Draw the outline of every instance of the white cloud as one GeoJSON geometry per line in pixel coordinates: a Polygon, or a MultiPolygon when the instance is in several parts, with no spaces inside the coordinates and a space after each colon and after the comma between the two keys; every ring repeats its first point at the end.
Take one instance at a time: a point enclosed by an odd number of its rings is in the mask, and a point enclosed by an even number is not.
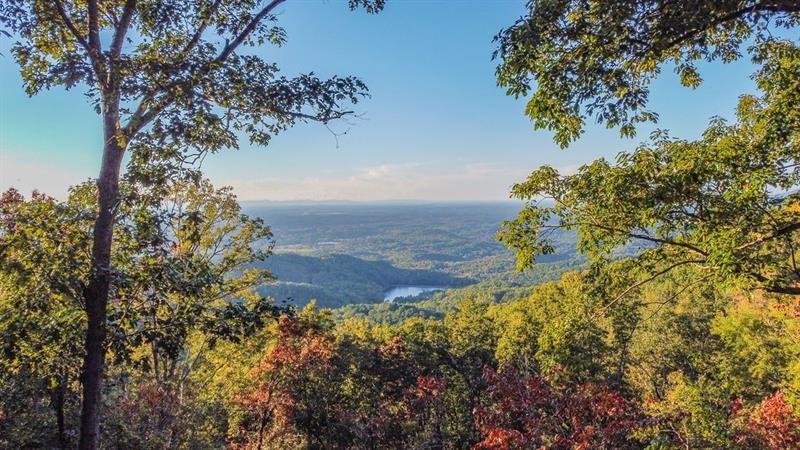
{"type": "MultiPolygon", "coordinates": [[[[218,185],[232,185],[241,200],[274,200],[278,201],[301,200],[343,200],[366,201],[396,200],[455,201],[496,201],[507,200],[512,185],[525,179],[534,167],[516,167],[487,162],[441,161],[431,161],[423,163],[418,162],[369,166],[347,171],[330,171],[300,178],[285,176],[271,176],[255,179],[227,178],[216,176],[211,179],[218,185]]],[[[27,196],[34,188],[63,200],[69,186],[85,181],[92,174],[79,172],[74,168],[63,168],[41,163],[30,163],[0,152],[0,189],[4,190],[13,186],[27,196]]],[[[565,173],[574,172],[575,167],[565,167],[565,173]]]]}
{"type": "Polygon", "coordinates": [[[351,173],[343,173],[297,179],[273,177],[269,178],[245,180],[239,179],[217,180],[218,183],[232,185],[242,200],[350,200],[369,201],[398,199],[444,201],[469,200],[486,201],[507,199],[510,186],[526,177],[530,168],[516,168],[487,163],[453,164],[439,162],[428,163],[386,164],[361,168],[351,173]]]}

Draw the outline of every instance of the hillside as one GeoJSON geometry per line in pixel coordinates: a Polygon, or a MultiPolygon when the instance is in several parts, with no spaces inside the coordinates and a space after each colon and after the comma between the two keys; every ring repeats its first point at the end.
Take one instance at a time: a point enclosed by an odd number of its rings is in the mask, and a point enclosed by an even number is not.
{"type": "Polygon", "coordinates": [[[276,243],[276,251],[263,266],[271,271],[278,281],[261,287],[258,292],[273,298],[278,302],[302,306],[314,298],[320,306],[333,308],[350,304],[381,303],[385,291],[398,286],[437,286],[456,288],[480,282],[483,289],[499,290],[521,286],[528,286],[558,278],[563,272],[579,265],[581,260],[576,255],[574,233],[561,233],[555,236],[558,253],[541,258],[543,264],[532,271],[521,273],[515,271],[513,254],[496,240],[496,234],[501,222],[513,217],[520,207],[515,203],[427,203],[423,204],[343,203],[275,203],[245,204],[244,210],[263,219],[272,228],[276,243]]]}
{"type": "MultiPolygon", "coordinates": [[[[511,202],[459,203],[256,203],[243,204],[243,211],[252,216],[260,217],[271,227],[275,237],[277,253],[289,252],[315,256],[336,253],[346,254],[368,260],[387,260],[399,267],[445,271],[464,274],[477,271],[473,263],[484,259],[493,264],[502,264],[507,270],[513,255],[495,238],[501,223],[515,217],[522,205],[511,202]]],[[[546,257],[543,261],[567,259],[576,254],[573,235],[566,233],[557,237],[558,254],[546,257]]]]}
{"type": "Polygon", "coordinates": [[[370,261],[343,254],[332,254],[315,257],[289,253],[278,253],[270,257],[264,265],[277,278],[277,282],[259,288],[260,294],[270,296],[279,302],[285,302],[301,306],[316,298],[319,307],[335,307],[350,303],[370,303],[381,302],[385,291],[397,286],[412,285],[458,287],[473,283],[470,279],[457,277],[447,273],[428,270],[398,268],[385,261],[370,261]]]}

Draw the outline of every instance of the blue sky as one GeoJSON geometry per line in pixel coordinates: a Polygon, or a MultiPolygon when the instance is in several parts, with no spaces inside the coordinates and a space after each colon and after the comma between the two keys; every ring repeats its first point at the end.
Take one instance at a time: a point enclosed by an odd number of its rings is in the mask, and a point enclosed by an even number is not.
{"type": "MultiPolygon", "coordinates": [[[[320,75],[359,75],[369,86],[372,96],[355,108],[364,118],[332,125],[333,130],[349,132],[337,139],[325,128],[316,124],[299,125],[275,138],[267,148],[252,147],[243,141],[241,149],[209,156],[202,167],[214,183],[232,185],[242,200],[505,200],[510,186],[542,163],[569,170],[598,157],[611,157],[644,141],[652,127],[643,127],[636,139],[619,139],[617,131],[591,125],[582,139],[566,150],[559,150],[547,132],[535,131],[523,113],[524,101],[508,97],[495,84],[492,37],[524,12],[524,1],[472,1],[390,0],[384,12],[376,16],[349,12],[343,0],[288,0],[280,10],[280,22],[287,30],[288,42],[284,47],[258,49],[259,54],[277,61],[286,75],[312,71],[320,75]]],[[[0,42],[0,189],[14,186],[24,192],[36,188],[62,198],[68,186],[97,175],[101,144],[99,117],[92,111],[80,90],[54,90],[29,99],[23,91],[18,71],[7,51],[8,39],[0,42]]],[[[738,96],[755,90],[749,76],[753,68],[748,61],[701,66],[705,83],[697,90],[682,88],[669,68],[652,86],[651,106],[662,116],[658,127],[668,129],[673,135],[690,138],[699,135],[714,114],[731,118],[738,96]]]]}

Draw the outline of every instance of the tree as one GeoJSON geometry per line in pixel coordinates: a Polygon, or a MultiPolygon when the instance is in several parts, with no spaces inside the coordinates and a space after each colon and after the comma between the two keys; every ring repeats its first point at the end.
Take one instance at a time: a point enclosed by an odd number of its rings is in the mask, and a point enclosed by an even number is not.
{"type": "Polygon", "coordinates": [[[241,394],[238,400],[244,412],[244,417],[239,425],[239,439],[241,447],[260,449],[266,443],[275,443],[282,446],[298,447],[311,444],[322,432],[338,437],[347,434],[336,419],[336,414],[327,404],[336,400],[335,389],[339,388],[332,380],[337,377],[335,363],[336,351],[333,336],[324,330],[323,325],[312,321],[284,316],[279,320],[276,343],[252,372],[254,384],[248,391],[241,394]]]}
{"type": "Polygon", "coordinates": [[[700,278],[721,281],[745,280],[756,287],[775,293],[800,295],[800,268],[798,261],[800,246],[800,134],[800,47],[789,41],[776,41],[763,45],[758,56],[763,63],[755,78],[762,96],[742,96],[735,124],[715,118],[700,139],[692,141],[671,138],[662,132],[655,133],[651,144],[642,145],[633,152],[620,154],[615,164],[602,159],[579,169],[578,173],[564,176],[548,166],[535,170],[526,181],[514,186],[512,195],[529,202],[517,219],[505,223],[499,239],[517,251],[518,267],[525,268],[534,263],[537,255],[554,251],[546,236],[555,229],[579,229],[579,250],[588,254],[592,262],[602,265],[612,252],[633,243],[639,245],[631,250],[635,258],[623,264],[618,276],[640,276],[617,296],[620,297],[654,278],[688,264],[702,269],[700,278]]]}
{"type": "MultiPolygon", "coordinates": [[[[126,182],[121,185],[112,262],[115,269],[115,301],[109,306],[107,347],[112,355],[111,367],[123,375],[137,370],[147,375],[138,377],[152,384],[166,398],[183,399],[183,385],[203,351],[218,341],[237,341],[256,332],[280,311],[269,300],[256,295],[254,288],[272,279],[266,270],[249,268],[271,254],[271,231],[259,220],[243,216],[230,188],[214,189],[207,180],[194,183],[180,181],[150,188],[126,182]],[[194,335],[200,343],[192,355],[188,355],[187,340],[194,335]]],[[[50,397],[59,433],[57,441],[62,448],[71,446],[69,416],[76,399],[75,391],[82,350],[79,339],[85,332],[81,287],[89,277],[93,219],[97,208],[96,186],[90,182],[73,188],[66,203],[37,193],[27,200],[11,189],[0,198],[0,342],[5,356],[0,362],[3,384],[25,390],[27,398],[18,405],[4,399],[0,407],[7,412],[7,427],[24,430],[28,411],[42,397],[50,397]]],[[[54,427],[49,419],[27,424],[34,439],[21,444],[44,443],[54,427]]],[[[125,387],[114,391],[125,396],[125,387]]]]}
{"type": "MultiPolygon", "coordinates": [[[[97,184],[99,205],[92,229],[91,275],[82,290],[87,317],[80,448],[98,447],[103,373],[105,365],[109,295],[115,296],[112,241],[119,194],[120,170],[125,153],[157,148],[156,158],[169,154],[179,157],[237,146],[237,131],[258,144],[267,144],[271,135],[304,120],[327,122],[349,114],[341,105],[356,102],[367,93],[363,82],[353,77],[321,79],[311,74],[290,78],[279,75],[277,66],[255,55],[238,52],[244,48],[269,43],[280,46],[285,40],[285,31],[276,25],[276,8],[286,0],[232,2],[221,0],[196,1],[174,0],[167,1],[129,0],[112,2],[61,0],[46,2],[31,0],[8,0],[0,4],[0,26],[20,39],[12,48],[30,95],[58,86],[70,88],[83,84],[95,110],[102,116],[103,156],[97,184]]],[[[384,0],[349,0],[350,9],[363,8],[372,14],[382,9],[384,0]]]]}
{"type": "Polygon", "coordinates": [[[764,400],[755,411],[753,411],[747,422],[741,439],[748,445],[774,450],[800,447],[800,415],[795,413],[780,390],[771,397],[764,400]]]}
{"type": "Polygon", "coordinates": [[[610,329],[608,317],[598,315],[598,300],[578,273],[565,273],[560,281],[541,284],[528,298],[495,308],[494,318],[498,336],[497,349],[499,363],[507,365],[523,373],[549,373],[556,371],[563,378],[575,381],[601,381],[606,376],[604,363],[611,352],[609,341],[610,329]]]}
{"type": "Polygon", "coordinates": [[[565,147],[581,135],[586,120],[593,118],[609,127],[619,127],[622,136],[633,136],[638,123],[657,120],[657,114],[647,109],[650,82],[658,76],[664,64],[673,63],[683,86],[696,87],[702,82],[696,66],[700,60],[729,62],[740,58],[740,47],[747,41],[756,43],[750,50],[758,61],[758,47],[773,40],[772,30],[797,26],[800,22],[800,4],[793,0],[682,0],[665,2],[661,0],[632,0],[609,2],[600,0],[574,1],[529,0],[527,14],[495,37],[499,47],[495,54],[502,61],[497,69],[498,84],[516,97],[524,97],[533,91],[524,113],[533,120],[535,128],[555,130],[555,142],[565,147]]]}
{"type": "Polygon", "coordinates": [[[137,362],[153,373],[155,381],[160,384],[180,382],[191,368],[179,364],[186,363],[185,352],[188,337],[193,333],[201,333],[206,348],[221,339],[236,341],[259,330],[265,324],[264,318],[276,317],[280,310],[268,300],[256,294],[255,289],[273,278],[266,269],[251,267],[268,259],[272,249],[271,231],[261,220],[243,215],[230,187],[215,189],[206,179],[197,183],[177,182],[169,190],[159,186],[153,189],[163,195],[143,201],[148,188],[124,184],[117,235],[118,260],[114,261],[117,269],[117,301],[109,315],[109,346],[117,360],[128,360],[131,349],[147,346],[150,356],[137,362]]]}
{"type": "Polygon", "coordinates": [[[540,376],[525,377],[512,369],[498,372],[487,368],[484,376],[489,384],[483,404],[476,407],[475,421],[484,438],[472,448],[479,450],[497,450],[521,448],[560,449],[626,449],[641,448],[642,444],[629,436],[632,432],[646,425],[647,421],[635,403],[627,401],[620,395],[600,385],[584,384],[571,384],[558,388],[540,376]]]}
{"type": "Polygon", "coordinates": [[[79,370],[81,336],[85,333],[82,312],[75,301],[79,284],[74,281],[87,273],[89,240],[79,225],[82,209],[73,204],[58,202],[52,198],[35,192],[28,200],[11,188],[0,197],[0,312],[0,346],[2,350],[0,361],[0,437],[0,447],[30,447],[69,448],[69,431],[74,428],[69,416],[79,404],[74,393],[79,370]]]}

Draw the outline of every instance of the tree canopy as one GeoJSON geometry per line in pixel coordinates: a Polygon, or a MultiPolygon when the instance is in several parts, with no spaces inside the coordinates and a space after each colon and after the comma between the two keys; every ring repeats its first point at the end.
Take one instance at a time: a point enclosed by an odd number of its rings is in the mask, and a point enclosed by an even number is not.
{"type": "MultiPolygon", "coordinates": [[[[191,336],[200,337],[208,347],[220,341],[238,341],[258,331],[280,312],[269,299],[258,296],[253,289],[271,279],[268,271],[249,267],[267,257],[271,251],[271,231],[258,220],[243,215],[229,188],[215,189],[206,180],[197,184],[180,182],[167,189],[159,187],[158,191],[169,195],[154,202],[147,202],[146,187],[124,184],[117,231],[114,257],[116,297],[110,308],[108,347],[112,356],[109,372],[124,367],[141,370],[168,386],[180,385],[192,367],[186,352],[191,336]]],[[[67,396],[54,404],[63,416],[76,382],[83,350],[80,345],[86,326],[82,310],[82,287],[87,282],[91,243],[91,224],[97,204],[94,185],[89,182],[73,188],[65,203],[38,193],[26,200],[14,190],[7,191],[0,202],[0,277],[0,343],[4,352],[0,366],[4,383],[23,376],[36,381],[42,388],[27,392],[28,399],[19,399],[18,408],[28,408],[43,391],[52,390],[67,396]]],[[[70,441],[62,432],[62,447],[70,441]]]]}
{"type": "Polygon", "coordinates": [[[661,72],[663,66],[671,64],[685,87],[696,87],[703,81],[696,66],[700,60],[730,62],[740,57],[743,45],[752,44],[753,54],[760,45],[773,39],[772,30],[789,29],[800,24],[800,5],[794,0],[725,0],[713,1],[693,0],[569,1],[529,0],[527,14],[497,35],[498,49],[494,55],[501,60],[497,72],[498,84],[516,97],[530,96],[525,112],[537,129],[554,130],[557,144],[565,147],[581,135],[588,120],[619,128],[622,136],[634,136],[636,124],[657,120],[657,112],[647,109],[650,84],[661,72]]]}
{"type": "MultiPolygon", "coordinates": [[[[64,202],[36,192],[27,199],[12,188],[0,196],[0,448],[168,448],[627,449],[709,448],[778,450],[800,446],[800,44],[770,33],[799,23],[796,1],[530,1],[529,15],[501,34],[499,81],[517,96],[536,88],[528,110],[536,126],[553,128],[562,146],[577,138],[590,115],[630,136],[636,123],[657,118],[647,107],[648,84],[664,64],[675,63],[684,85],[697,86],[696,61],[736,59],[745,44],[755,63],[758,94],[741,96],[734,121],[714,118],[701,137],[681,140],[659,130],[645,143],[609,162],[603,158],[565,175],[545,165],[512,190],[525,203],[517,219],[503,223],[500,240],[517,251],[518,268],[526,269],[576,235],[579,258],[558,262],[535,277],[511,280],[490,266],[495,258],[465,238],[471,249],[451,261],[423,239],[428,258],[480,267],[485,283],[380,305],[358,305],[336,312],[318,309],[312,300],[302,311],[276,307],[258,288],[274,279],[262,263],[273,252],[272,232],[261,220],[244,215],[230,188],[213,188],[196,165],[206,153],[236,146],[242,135],[258,145],[300,120],[329,121],[350,114],[349,106],[367,95],[366,87],[355,77],[283,76],[252,47],[285,42],[275,9],[288,1],[8,0],[0,3],[0,23],[18,42],[13,49],[30,95],[55,86],[83,87],[103,118],[103,162],[98,180],[74,186],[64,202]]],[[[328,266],[349,262],[368,280],[386,278],[389,266],[333,257],[311,274],[312,264],[297,257],[290,271],[327,285],[328,266]]],[[[413,226],[408,234],[460,234],[446,225],[413,226]]],[[[383,0],[351,0],[348,6],[374,13],[383,8],[383,0]]],[[[367,234],[399,248],[393,238],[361,230],[351,240],[367,234]]]]}
{"type": "Polygon", "coordinates": [[[621,153],[614,164],[602,159],[581,167],[575,175],[562,175],[548,166],[535,170],[527,180],[513,187],[513,195],[528,202],[518,218],[505,224],[499,238],[517,251],[519,268],[529,267],[538,255],[553,252],[547,237],[553,229],[579,229],[579,246],[595,262],[603,262],[615,250],[632,243],[644,244],[630,267],[655,277],[685,264],[700,266],[715,281],[743,277],[769,291],[799,294],[800,200],[797,189],[800,184],[800,117],[797,106],[800,101],[800,48],[789,41],[777,41],[764,46],[758,56],[764,62],[756,77],[762,95],[741,97],[735,124],[715,118],[701,138],[693,141],[672,138],[662,132],[655,133],[652,142],[641,146],[631,153],[621,153]]]}
{"type": "MultiPolygon", "coordinates": [[[[286,32],[277,23],[276,9],[286,0],[233,2],[221,1],[151,1],[97,2],[8,0],[0,8],[0,24],[19,39],[12,47],[13,55],[19,64],[27,93],[31,95],[59,86],[69,89],[83,86],[96,111],[117,112],[120,117],[116,136],[122,148],[144,142],[214,151],[238,146],[240,132],[255,143],[266,144],[274,133],[287,128],[299,120],[329,121],[351,113],[341,107],[348,102],[356,102],[367,94],[367,87],[353,76],[322,79],[311,73],[290,77],[282,75],[277,65],[254,54],[242,53],[243,48],[269,44],[279,46],[286,42],[286,32]],[[119,111],[106,111],[113,102],[119,111]]],[[[350,8],[376,12],[383,8],[383,0],[350,0],[350,8]]]]}

